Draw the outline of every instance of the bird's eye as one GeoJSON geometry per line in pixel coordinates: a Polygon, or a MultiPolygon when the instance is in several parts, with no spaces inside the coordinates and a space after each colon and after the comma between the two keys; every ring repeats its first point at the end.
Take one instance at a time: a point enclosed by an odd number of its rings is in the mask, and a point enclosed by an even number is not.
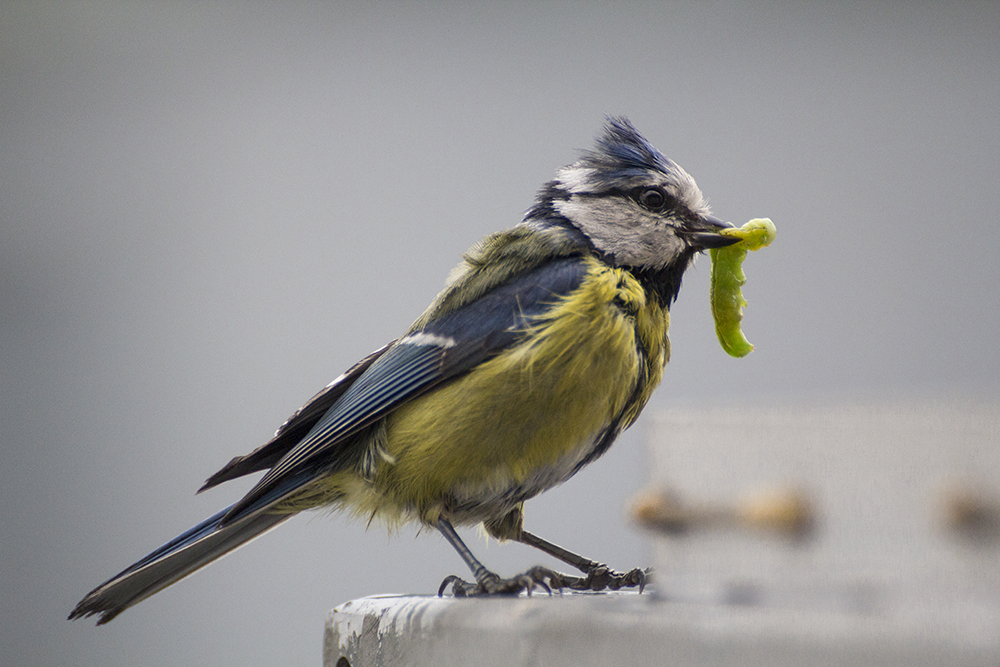
{"type": "Polygon", "coordinates": [[[659,211],[666,207],[667,201],[667,196],[660,188],[648,188],[640,191],[638,195],[638,202],[644,207],[653,211],[659,211]]]}

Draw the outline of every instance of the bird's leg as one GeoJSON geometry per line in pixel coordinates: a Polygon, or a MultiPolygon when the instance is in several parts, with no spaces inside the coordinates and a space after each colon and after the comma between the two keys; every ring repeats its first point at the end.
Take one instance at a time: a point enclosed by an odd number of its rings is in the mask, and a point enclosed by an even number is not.
{"type": "Polygon", "coordinates": [[[576,590],[589,590],[598,591],[606,589],[617,590],[621,588],[638,586],[640,594],[651,578],[652,570],[634,569],[626,573],[617,572],[606,565],[583,557],[558,546],[522,529],[513,539],[538,549],[576,568],[585,574],[585,578],[560,574],[551,581],[555,587],[566,587],[576,590]]]}
{"type": "Polygon", "coordinates": [[[452,594],[457,597],[488,595],[516,595],[523,591],[530,593],[536,586],[551,592],[544,580],[557,574],[542,568],[534,568],[529,572],[510,579],[503,579],[486,568],[471,552],[449,522],[443,519],[439,519],[434,525],[455,549],[471,570],[476,581],[475,585],[455,575],[447,576],[439,588],[438,595],[442,595],[449,585],[452,587],[452,594]]]}

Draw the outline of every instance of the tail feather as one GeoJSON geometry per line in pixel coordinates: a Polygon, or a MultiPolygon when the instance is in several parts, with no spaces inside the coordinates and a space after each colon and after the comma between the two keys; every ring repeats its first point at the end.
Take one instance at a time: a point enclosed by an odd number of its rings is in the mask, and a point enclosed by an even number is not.
{"type": "Polygon", "coordinates": [[[226,508],[157,549],[96,588],[84,597],[69,616],[69,620],[101,614],[98,625],[106,623],[128,608],[245,544],[289,518],[291,514],[273,514],[258,512],[222,525],[222,520],[231,508],[226,508]]]}

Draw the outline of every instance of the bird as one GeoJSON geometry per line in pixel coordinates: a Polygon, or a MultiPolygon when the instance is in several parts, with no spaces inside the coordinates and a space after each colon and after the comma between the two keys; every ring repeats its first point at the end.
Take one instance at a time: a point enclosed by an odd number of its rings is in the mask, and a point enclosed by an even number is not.
{"type": "Polygon", "coordinates": [[[98,625],[109,622],[120,613],[305,510],[331,507],[393,527],[412,521],[442,534],[472,572],[472,581],[448,575],[437,592],[463,596],[518,594],[551,587],[597,590],[644,586],[650,572],[637,568],[624,573],[553,544],[524,528],[524,502],[567,480],[601,456],[638,417],[663,376],[670,354],[669,309],[678,295],[683,274],[700,252],[737,242],[719,231],[733,226],[715,217],[692,176],[653,147],[624,116],[608,116],[593,146],[543,185],[519,224],[486,237],[466,252],[438,295],[403,335],[365,357],[330,383],[290,417],[264,446],[232,460],[206,480],[199,492],[252,473],[265,473],[244,497],[154,551],[89,592],[70,613],[70,620],[99,614],[98,625]],[[583,576],[568,575],[540,566],[506,579],[484,567],[462,540],[454,527],[480,524],[492,538],[530,545],[580,571],[583,576]]]}

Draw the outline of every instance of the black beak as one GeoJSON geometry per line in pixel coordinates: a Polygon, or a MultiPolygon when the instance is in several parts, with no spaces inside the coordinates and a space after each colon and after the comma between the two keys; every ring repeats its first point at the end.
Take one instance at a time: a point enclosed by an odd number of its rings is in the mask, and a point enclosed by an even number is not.
{"type": "Polygon", "coordinates": [[[700,250],[725,247],[741,241],[739,237],[727,236],[719,234],[718,230],[734,228],[732,224],[720,220],[712,216],[705,216],[700,218],[695,222],[687,226],[680,232],[693,248],[700,250]]]}

